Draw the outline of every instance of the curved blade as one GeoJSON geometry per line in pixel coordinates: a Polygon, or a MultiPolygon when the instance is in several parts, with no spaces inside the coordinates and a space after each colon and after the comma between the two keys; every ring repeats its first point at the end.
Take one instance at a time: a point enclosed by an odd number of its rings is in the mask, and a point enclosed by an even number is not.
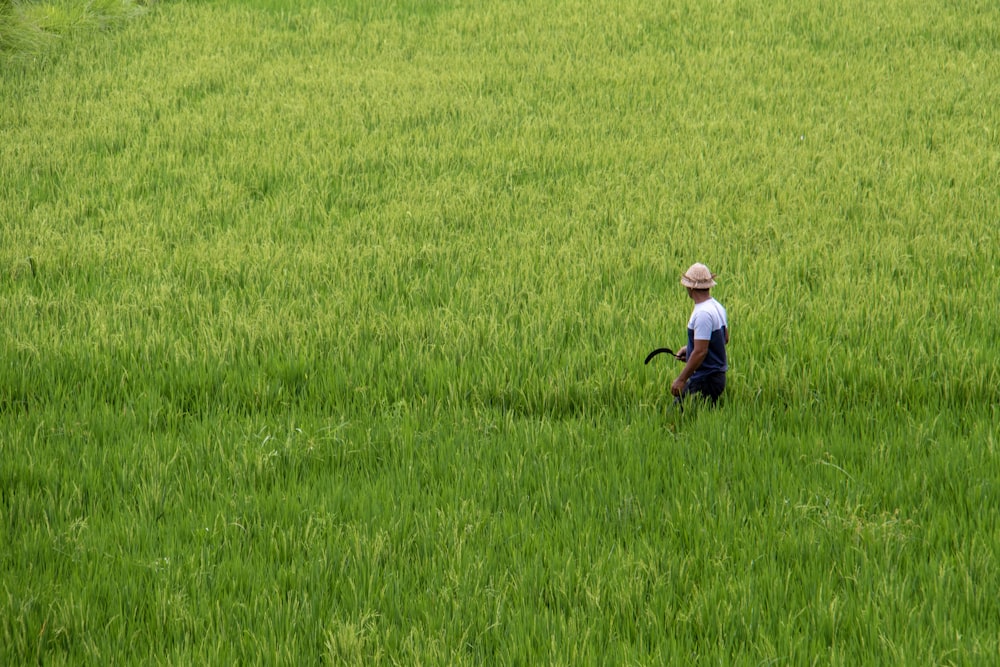
{"type": "Polygon", "coordinates": [[[672,356],[676,356],[674,352],[670,349],[665,347],[655,349],[649,353],[645,359],[644,363],[647,364],[656,356],[663,353],[669,354],[672,356]]]}

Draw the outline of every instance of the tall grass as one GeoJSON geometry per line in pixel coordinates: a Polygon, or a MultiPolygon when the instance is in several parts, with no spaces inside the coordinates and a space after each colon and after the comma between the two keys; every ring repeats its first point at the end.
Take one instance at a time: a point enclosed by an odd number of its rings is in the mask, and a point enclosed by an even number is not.
{"type": "Polygon", "coordinates": [[[108,29],[140,14],[147,3],[143,0],[54,0],[1,0],[0,5],[0,64],[8,65],[14,61],[37,58],[49,54],[61,38],[71,35],[89,33],[108,29]]]}
{"type": "Polygon", "coordinates": [[[57,58],[3,70],[0,79],[0,304],[6,333],[0,348],[0,655],[4,663],[660,663],[664,662],[989,663],[996,654],[997,396],[997,93],[999,18],[991,4],[933,7],[899,0],[886,4],[639,3],[165,3],[101,38],[61,43],[57,58]],[[733,329],[729,385],[722,409],[677,411],[666,391],[678,368],[641,364],[649,348],[681,343],[690,306],[677,278],[695,260],[716,270],[733,329]]]}

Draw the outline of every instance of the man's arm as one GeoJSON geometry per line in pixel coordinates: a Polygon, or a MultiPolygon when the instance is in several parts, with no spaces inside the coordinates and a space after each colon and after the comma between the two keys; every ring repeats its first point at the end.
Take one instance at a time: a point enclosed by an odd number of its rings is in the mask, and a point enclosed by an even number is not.
{"type": "Polygon", "coordinates": [[[688,380],[695,371],[700,367],[708,353],[709,347],[709,341],[695,339],[692,352],[688,357],[685,365],[680,374],[671,385],[671,393],[676,396],[679,396],[688,380]]]}

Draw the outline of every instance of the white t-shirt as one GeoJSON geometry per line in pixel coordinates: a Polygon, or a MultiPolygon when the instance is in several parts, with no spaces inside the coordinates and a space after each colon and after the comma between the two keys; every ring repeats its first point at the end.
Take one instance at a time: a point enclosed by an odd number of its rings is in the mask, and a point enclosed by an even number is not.
{"type": "Polygon", "coordinates": [[[728,325],[726,309],[716,300],[711,298],[703,302],[695,304],[688,325],[688,355],[692,354],[695,340],[702,340],[709,341],[709,349],[706,358],[691,377],[696,378],[718,372],[726,372],[728,368],[725,338],[728,325]]]}

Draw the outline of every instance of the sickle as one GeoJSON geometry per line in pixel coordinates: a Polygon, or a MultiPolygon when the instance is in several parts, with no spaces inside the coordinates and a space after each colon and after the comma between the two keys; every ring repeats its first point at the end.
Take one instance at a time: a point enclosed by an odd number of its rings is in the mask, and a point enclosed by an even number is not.
{"type": "Polygon", "coordinates": [[[662,353],[670,354],[672,356],[676,359],[676,354],[670,349],[665,347],[655,349],[649,353],[645,359],[644,363],[647,364],[656,356],[662,353]]]}

